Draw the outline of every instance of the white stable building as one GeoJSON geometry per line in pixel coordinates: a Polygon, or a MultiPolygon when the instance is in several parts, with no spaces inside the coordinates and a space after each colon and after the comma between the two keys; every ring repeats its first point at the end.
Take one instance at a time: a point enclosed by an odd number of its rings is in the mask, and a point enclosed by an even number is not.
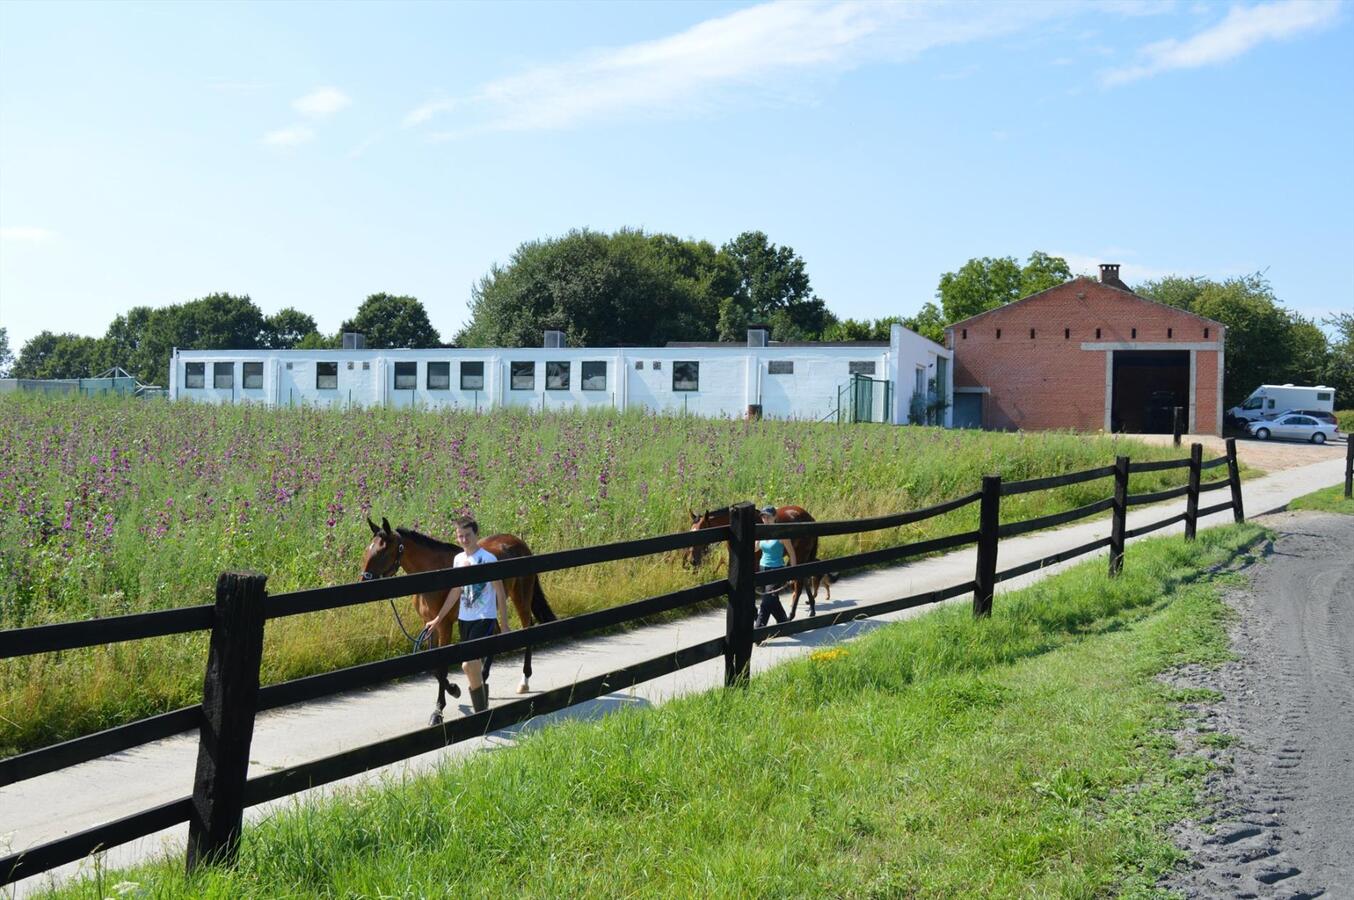
{"type": "Polygon", "coordinates": [[[357,335],[352,348],[339,350],[176,350],[170,363],[170,397],[220,403],[254,402],[272,406],[418,406],[485,410],[507,406],[636,409],[735,418],[758,414],[779,419],[868,421],[900,423],[924,420],[949,426],[952,389],[951,350],[894,324],[890,342],[771,342],[766,327],[749,328],[747,343],[675,343],[659,348],[565,348],[560,332],[546,332],[543,348],[365,349],[357,335]]]}

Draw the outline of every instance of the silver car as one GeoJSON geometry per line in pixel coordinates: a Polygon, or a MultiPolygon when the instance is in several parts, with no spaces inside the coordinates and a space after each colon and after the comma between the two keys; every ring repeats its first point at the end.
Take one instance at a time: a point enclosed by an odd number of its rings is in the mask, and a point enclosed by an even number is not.
{"type": "Polygon", "coordinates": [[[1261,420],[1252,422],[1247,425],[1247,430],[1259,440],[1267,440],[1272,437],[1279,438],[1300,439],[1319,444],[1341,437],[1336,424],[1319,420],[1311,416],[1298,413],[1288,413],[1271,420],[1261,420]]]}

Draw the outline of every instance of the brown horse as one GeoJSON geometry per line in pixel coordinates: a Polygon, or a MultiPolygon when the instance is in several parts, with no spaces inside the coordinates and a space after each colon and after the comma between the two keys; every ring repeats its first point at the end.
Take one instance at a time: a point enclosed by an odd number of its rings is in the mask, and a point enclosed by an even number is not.
{"type": "MultiPolygon", "coordinates": [[[[451,568],[460,548],[406,528],[392,529],[384,517],[379,527],[368,518],[373,537],[364,554],[362,581],[393,576],[401,567],[409,574],[451,568]]],[[[509,599],[517,612],[521,627],[526,628],[536,622],[549,622],[557,619],[547,600],[535,574],[503,580],[509,599]]],[[[481,539],[478,545],[501,561],[529,556],[532,552],[524,541],[512,534],[496,534],[481,539]]],[[[436,617],[450,591],[443,590],[415,595],[414,606],[425,624],[436,617]]],[[[437,670],[438,699],[429,724],[439,724],[442,720],[446,694],[459,697],[459,688],[448,681],[448,668],[444,665],[437,670]]],[[[453,642],[452,628],[457,619],[457,610],[451,610],[430,636],[430,647],[442,646],[453,642]]],[[[523,674],[517,692],[527,693],[532,672],[530,647],[524,650],[523,674]]]]}
{"type": "MultiPolygon", "coordinates": [[[[831,600],[831,576],[815,575],[805,581],[793,580],[793,595],[789,618],[794,619],[801,592],[807,595],[810,617],[816,613],[816,596],[820,586],[826,591],[825,600],[831,600]]],[[[730,520],[730,507],[708,510],[699,515],[690,510],[692,531],[728,525],[730,520]]],[[[818,561],[818,536],[812,535],[790,540],[796,563],[805,563],[818,561]]],[[[788,505],[777,508],[774,523],[814,522],[814,518],[803,507],[788,505]]],[[[697,545],[690,548],[684,560],[693,567],[700,566],[708,549],[708,545],[697,545]]]]}

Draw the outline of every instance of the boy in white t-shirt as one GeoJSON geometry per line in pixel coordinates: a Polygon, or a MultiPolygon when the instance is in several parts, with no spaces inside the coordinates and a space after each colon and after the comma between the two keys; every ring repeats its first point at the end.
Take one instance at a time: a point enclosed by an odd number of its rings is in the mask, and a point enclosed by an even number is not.
{"type": "MultiPolygon", "coordinates": [[[[459,629],[461,642],[508,632],[507,595],[501,580],[451,588],[441,609],[428,626],[431,630],[443,620],[453,606],[459,601],[459,629]]],[[[463,550],[454,557],[453,568],[496,562],[496,557],[479,546],[478,524],[471,516],[462,516],[456,521],[456,542],[463,550]]],[[[474,712],[480,712],[487,708],[487,679],[492,659],[492,654],[482,659],[472,659],[462,663],[474,712]]]]}

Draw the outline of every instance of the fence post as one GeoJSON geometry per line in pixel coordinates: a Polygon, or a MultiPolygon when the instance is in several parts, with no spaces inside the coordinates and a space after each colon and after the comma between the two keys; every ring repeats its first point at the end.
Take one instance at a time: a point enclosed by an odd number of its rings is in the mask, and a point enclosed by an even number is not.
{"type": "Polygon", "coordinates": [[[1180,447],[1182,442],[1182,419],[1181,414],[1182,408],[1176,405],[1173,409],[1173,446],[1180,447]]]}
{"type": "Polygon", "coordinates": [[[257,700],[265,618],[266,576],[255,573],[221,573],[217,582],[215,606],[203,692],[203,717],[196,773],[194,778],[186,864],[190,872],[201,865],[233,863],[238,849],[244,806],[244,795],[257,700]]]}
{"type": "Polygon", "coordinates": [[[973,610],[974,617],[990,617],[995,589],[998,546],[999,513],[1001,492],[1001,475],[989,475],[983,477],[980,505],[980,514],[973,610]]]}
{"type": "Polygon", "coordinates": [[[1191,445],[1190,462],[1188,470],[1187,497],[1187,504],[1185,524],[1185,540],[1194,540],[1196,536],[1201,477],[1202,445],[1196,442],[1191,445]]]}
{"type": "Polygon", "coordinates": [[[1129,457],[1117,455],[1114,466],[1114,490],[1112,512],[1112,530],[1110,540],[1109,567],[1108,571],[1110,577],[1118,576],[1122,568],[1124,554],[1129,473],[1129,457]]]}
{"type": "Polygon", "coordinates": [[[1347,447],[1345,473],[1344,488],[1344,498],[1349,499],[1354,498],[1354,436],[1346,435],[1346,441],[1347,447]]]}
{"type": "Polygon", "coordinates": [[[1234,438],[1227,438],[1226,445],[1227,464],[1235,523],[1241,523],[1245,521],[1241,487],[1239,476],[1239,469],[1236,451],[1236,443],[1234,438]]]}
{"type": "Polygon", "coordinates": [[[755,615],[755,510],[751,503],[745,502],[730,507],[731,538],[728,571],[729,590],[726,610],[725,685],[746,684],[749,675],[752,646],[752,632],[755,615]]]}

